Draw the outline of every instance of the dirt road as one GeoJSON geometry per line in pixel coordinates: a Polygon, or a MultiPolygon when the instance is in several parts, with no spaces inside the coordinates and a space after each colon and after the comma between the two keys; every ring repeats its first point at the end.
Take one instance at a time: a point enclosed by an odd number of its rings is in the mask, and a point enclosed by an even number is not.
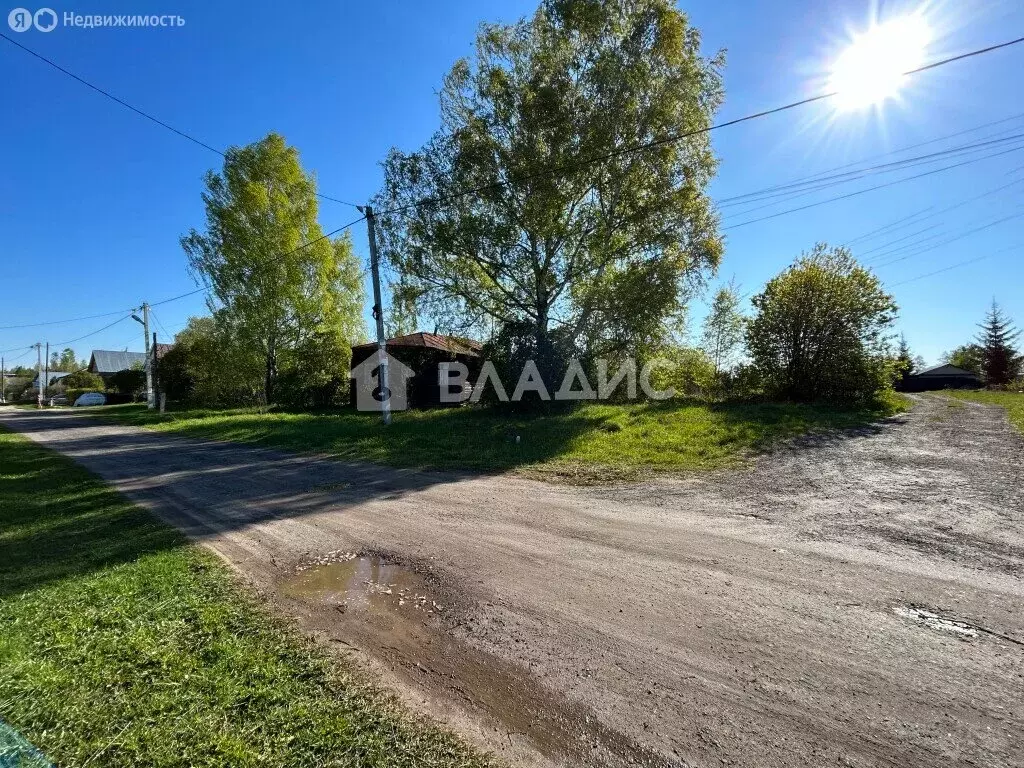
{"type": "Polygon", "coordinates": [[[1024,443],[997,409],[923,395],[912,412],[873,429],[794,444],[743,469],[630,487],[574,489],[509,477],[461,477],[345,464],[247,447],[172,438],[67,413],[0,412],[0,423],[71,457],[222,554],[284,610],[341,652],[354,653],[393,682],[414,706],[443,718],[509,761],[534,765],[945,766],[1021,766],[1024,757],[1024,443]]]}

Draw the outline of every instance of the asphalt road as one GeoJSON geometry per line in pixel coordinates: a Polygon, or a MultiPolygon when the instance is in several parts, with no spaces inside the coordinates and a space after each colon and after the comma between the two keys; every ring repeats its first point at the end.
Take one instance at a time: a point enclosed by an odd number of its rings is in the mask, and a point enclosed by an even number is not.
{"type": "Polygon", "coordinates": [[[281,610],[340,653],[353,656],[398,689],[411,706],[443,719],[510,762],[538,765],[943,766],[1021,766],[1024,757],[1024,443],[998,409],[922,395],[913,411],[874,428],[798,442],[758,459],[751,467],[641,485],[576,489],[511,477],[463,477],[348,464],[237,445],[183,439],[105,423],[69,412],[0,411],[0,424],[70,456],[220,554],[281,610]]]}

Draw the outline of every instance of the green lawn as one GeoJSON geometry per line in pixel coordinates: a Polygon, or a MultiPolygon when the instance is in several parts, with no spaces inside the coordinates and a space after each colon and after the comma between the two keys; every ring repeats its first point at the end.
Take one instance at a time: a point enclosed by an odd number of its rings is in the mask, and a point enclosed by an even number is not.
{"type": "Polygon", "coordinates": [[[989,391],[984,390],[972,391],[955,390],[946,393],[960,399],[1001,406],[1007,410],[1011,421],[1018,429],[1024,432],[1024,393],[989,391]]]}
{"type": "Polygon", "coordinates": [[[0,716],[62,766],[479,766],[490,764],[453,736],[409,716],[389,696],[337,662],[259,606],[255,598],[236,585],[224,565],[66,459],[11,434],[0,431],[0,716]]]}
{"type": "Polygon", "coordinates": [[[895,397],[876,408],[855,410],[785,404],[702,404],[674,402],[621,405],[587,404],[569,413],[519,418],[481,407],[397,413],[391,426],[385,429],[376,415],[342,411],[330,413],[257,412],[250,410],[172,412],[162,416],[137,405],[98,409],[94,413],[126,423],[184,435],[329,454],[338,458],[366,460],[395,466],[482,471],[518,471],[580,482],[625,478],[647,471],[705,469],[727,465],[778,440],[817,431],[858,426],[905,408],[905,399],[895,397]]]}

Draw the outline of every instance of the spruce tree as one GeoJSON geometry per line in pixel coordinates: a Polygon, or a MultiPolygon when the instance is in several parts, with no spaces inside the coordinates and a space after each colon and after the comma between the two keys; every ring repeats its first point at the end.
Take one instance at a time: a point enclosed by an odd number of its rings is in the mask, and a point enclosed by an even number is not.
{"type": "Polygon", "coordinates": [[[981,351],[981,369],[987,386],[996,386],[1008,384],[1020,375],[1023,359],[1013,344],[1022,332],[1016,329],[994,299],[991,308],[986,315],[985,322],[979,326],[983,331],[977,338],[981,351]]]}

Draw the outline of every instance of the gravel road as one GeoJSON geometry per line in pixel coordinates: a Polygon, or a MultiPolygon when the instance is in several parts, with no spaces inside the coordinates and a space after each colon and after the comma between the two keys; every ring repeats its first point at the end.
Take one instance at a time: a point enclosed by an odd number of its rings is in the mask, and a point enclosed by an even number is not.
{"type": "Polygon", "coordinates": [[[1024,761],[1024,446],[1000,409],[924,395],[911,412],[871,428],[791,443],[742,468],[630,486],[577,489],[506,476],[481,477],[387,469],[174,437],[102,422],[70,412],[0,410],[0,423],[71,457],[220,554],[282,610],[338,652],[353,656],[395,687],[413,707],[443,719],[508,762],[527,765],[782,766],[1022,766],[1024,761]]]}

